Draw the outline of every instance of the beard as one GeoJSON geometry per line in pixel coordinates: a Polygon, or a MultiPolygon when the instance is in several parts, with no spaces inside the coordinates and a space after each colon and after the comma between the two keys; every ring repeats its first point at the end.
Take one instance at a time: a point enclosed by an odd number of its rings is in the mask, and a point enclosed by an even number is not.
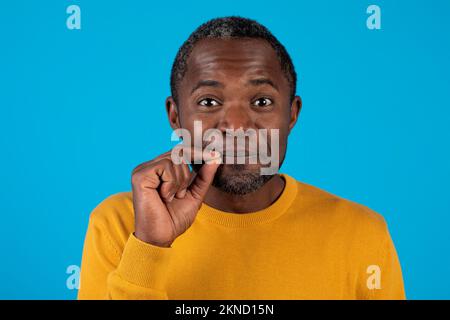
{"type": "MultiPolygon", "coordinates": [[[[258,190],[260,188],[275,176],[275,174],[271,175],[261,175],[259,168],[259,166],[257,166],[256,170],[245,164],[222,164],[218,168],[211,185],[228,194],[242,196],[258,190]]],[[[201,169],[202,164],[192,164],[193,171],[197,172],[201,169]]]]}
{"type": "Polygon", "coordinates": [[[230,164],[228,168],[233,173],[227,174],[224,170],[223,165],[219,167],[213,180],[212,185],[222,191],[234,195],[245,195],[255,191],[262,187],[266,183],[275,175],[261,175],[258,169],[256,172],[248,170],[244,164],[230,164]]]}

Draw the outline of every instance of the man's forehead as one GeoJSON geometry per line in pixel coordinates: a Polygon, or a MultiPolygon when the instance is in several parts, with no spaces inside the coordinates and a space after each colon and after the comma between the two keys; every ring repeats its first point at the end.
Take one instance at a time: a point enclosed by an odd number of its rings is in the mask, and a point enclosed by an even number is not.
{"type": "Polygon", "coordinates": [[[219,77],[227,75],[242,76],[252,76],[254,75],[270,77],[277,81],[281,81],[283,77],[281,67],[274,49],[270,45],[267,41],[260,39],[243,39],[205,39],[198,42],[192,51],[187,61],[187,71],[185,77],[191,80],[207,77],[215,76],[219,77]]]}

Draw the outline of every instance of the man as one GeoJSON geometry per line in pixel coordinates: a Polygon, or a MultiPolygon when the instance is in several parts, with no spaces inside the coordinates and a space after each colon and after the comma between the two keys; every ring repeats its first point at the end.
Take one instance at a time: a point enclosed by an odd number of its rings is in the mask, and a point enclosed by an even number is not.
{"type": "MultiPolygon", "coordinates": [[[[229,142],[223,152],[201,152],[201,163],[192,163],[192,173],[186,161],[176,162],[171,151],[135,168],[132,175],[132,192],[116,194],[103,201],[91,215],[84,248],[79,295],[80,299],[399,299],[405,298],[400,265],[384,219],[372,210],[281,174],[261,174],[262,163],[229,164],[223,161],[230,148],[229,142]]],[[[278,155],[280,164],[284,160],[289,133],[296,123],[302,101],[296,94],[296,74],[291,59],[283,46],[266,28],[255,21],[238,17],[212,19],[199,27],[180,48],[173,65],[171,79],[172,95],[165,100],[169,122],[173,129],[184,129],[192,133],[196,122],[202,123],[202,130],[215,129],[227,136],[229,130],[239,129],[270,130],[279,134],[274,144],[266,140],[270,153],[278,155]]],[[[237,160],[237,154],[231,154],[231,159],[237,160]]],[[[196,160],[193,152],[187,157],[196,160]]]]}

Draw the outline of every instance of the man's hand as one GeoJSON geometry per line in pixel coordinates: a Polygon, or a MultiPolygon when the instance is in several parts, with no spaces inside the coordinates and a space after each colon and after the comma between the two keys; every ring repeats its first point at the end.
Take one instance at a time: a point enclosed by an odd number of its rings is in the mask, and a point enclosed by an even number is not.
{"type": "Polygon", "coordinates": [[[132,183],[133,201],[135,216],[135,236],[139,239],[150,244],[163,247],[170,247],[174,240],[183,233],[192,225],[204,198],[213,180],[215,174],[220,164],[220,154],[214,152],[207,157],[203,156],[205,163],[197,174],[191,173],[188,166],[185,162],[178,165],[173,163],[171,159],[171,152],[169,151],[150,161],[143,163],[134,169],[132,175],[132,183]]]}

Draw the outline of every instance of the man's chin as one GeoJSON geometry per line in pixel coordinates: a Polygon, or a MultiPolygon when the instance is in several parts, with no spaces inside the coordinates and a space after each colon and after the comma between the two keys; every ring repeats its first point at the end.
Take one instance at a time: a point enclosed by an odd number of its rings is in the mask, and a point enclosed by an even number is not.
{"type": "Polygon", "coordinates": [[[235,195],[245,195],[253,192],[259,189],[273,177],[273,175],[261,175],[260,165],[240,164],[226,164],[219,167],[212,183],[213,186],[224,192],[235,195]]]}

